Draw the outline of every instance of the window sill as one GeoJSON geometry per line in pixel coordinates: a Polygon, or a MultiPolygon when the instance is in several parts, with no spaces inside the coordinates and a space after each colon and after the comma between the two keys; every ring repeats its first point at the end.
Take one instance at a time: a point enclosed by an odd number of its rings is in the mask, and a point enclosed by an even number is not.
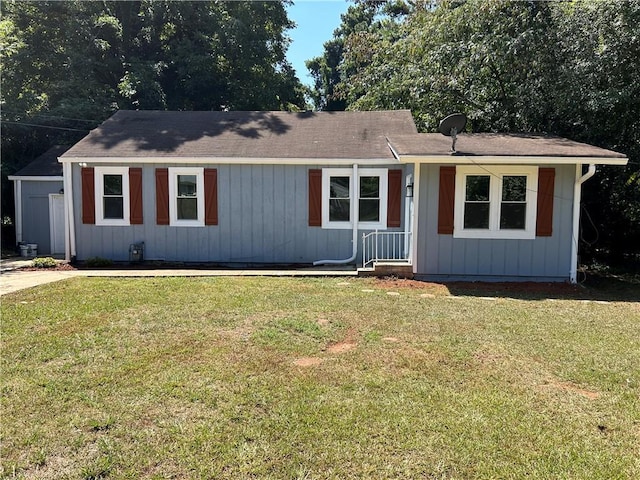
{"type": "Polygon", "coordinates": [[[509,231],[501,230],[503,231],[480,230],[455,230],[454,228],[453,238],[476,239],[493,239],[516,240],[531,240],[535,239],[535,231],[509,231]]]}
{"type": "Polygon", "coordinates": [[[182,221],[174,221],[170,222],[170,226],[175,227],[204,227],[205,223],[202,221],[192,221],[184,220],[182,221]]]}
{"type": "Polygon", "coordinates": [[[129,226],[131,225],[129,220],[106,219],[105,219],[96,219],[95,225],[98,226],[129,226]]]}
{"type": "MultiPolygon", "coordinates": [[[[359,222],[358,225],[358,230],[386,230],[388,225],[381,223],[377,223],[359,222]]],[[[322,226],[323,229],[334,229],[353,230],[353,224],[346,222],[333,222],[331,223],[324,223],[322,226]]]]}

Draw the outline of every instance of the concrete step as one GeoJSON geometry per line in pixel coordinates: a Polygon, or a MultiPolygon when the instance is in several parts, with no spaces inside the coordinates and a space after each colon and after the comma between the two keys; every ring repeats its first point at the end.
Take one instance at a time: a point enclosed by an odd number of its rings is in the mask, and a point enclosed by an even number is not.
{"type": "Polygon", "coordinates": [[[404,278],[413,279],[413,269],[412,265],[406,262],[380,262],[375,264],[373,268],[358,268],[358,276],[374,276],[379,277],[392,276],[400,278],[404,278]]]}

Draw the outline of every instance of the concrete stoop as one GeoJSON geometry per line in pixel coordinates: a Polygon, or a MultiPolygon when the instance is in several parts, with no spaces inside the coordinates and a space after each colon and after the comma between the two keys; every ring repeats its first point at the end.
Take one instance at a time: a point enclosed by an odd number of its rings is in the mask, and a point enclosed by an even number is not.
{"type": "Polygon", "coordinates": [[[380,263],[376,263],[373,268],[358,268],[358,276],[367,277],[367,276],[384,277],[392,276],[400,278],[413,279],[413,269],[412,265],[403,263],[380,263]]]}

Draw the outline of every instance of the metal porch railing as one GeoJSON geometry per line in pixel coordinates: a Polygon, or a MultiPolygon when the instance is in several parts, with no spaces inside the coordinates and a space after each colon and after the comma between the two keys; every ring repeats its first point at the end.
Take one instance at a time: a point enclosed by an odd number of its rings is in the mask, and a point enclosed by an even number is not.
{"type": "Polygon", "coordinates": [[[376,230],[372,232],[364,234],[362,238],[363,252],[362,262],[363,268],[374,267],[377,262],[394,262],[411,265],[411,256],[412,236],[412,232],[380,232],[376,230]]]}

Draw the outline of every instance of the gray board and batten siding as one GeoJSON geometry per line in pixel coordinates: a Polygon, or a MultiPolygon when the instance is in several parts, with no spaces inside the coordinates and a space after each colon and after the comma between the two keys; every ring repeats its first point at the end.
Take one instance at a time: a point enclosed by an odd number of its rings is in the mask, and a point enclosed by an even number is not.
{"type": "Polygon", "coordinates": [[[97,255],[119,261],[128,259],[129,245],[145,241],[144,259],[149,260],[245,264],[307,264],[320,260],[346,259],[352,256],[352,229],[329,229],[309,225],[309,170],[326,168],[349,168],[355,163],[361,167],[391,168],[409,171],[413,167],[400,165],[388,145],[387,134],[417,133],[411,113],[406,110],[379,112],[198,112],[118,111],[60,158],[72,165],[75,221],[76,257],[80,261],[97,255]],[[217,187],[217,224],[198,227],[159,225],[156,219],[156,170],[184,166],[216,169],[217,187]],[[118,166],[141,169],[143,223],[124,226],[100,226],[82,222],[81,164],[91,167],[118,166]]]}
{"type": "MultiPolygon", "coordinates": [[[[16,232],[17,240],[25,243],[38,245],[38,255],[48,255],[62,252],[52,252],[51,239],[51,223],[55,220],[50,217],[50,195],[59,195],[63,189],[63,167],[58,161],[58,157],[68,150],[70,146],[60,145],[55,145],[21,169],[8,177],[14,182],[15,195],[19,190],[20,198],[16,198],[16,215],[20,215],[20,219],[16,218],[16,232]]],[[[63,234],[64,225],[62,221],[58,227],[63,234]]]]}
{"type": "MultiPolygon", "coordinates": [[[[329,168],[369,167],[402,170],[400,214],[403,222],[393,222],[394,228],[406,231],[406,218],[410,213],[405,184],[417,165],[420,169],[415,215],[411,222],[419,229],[414,234],[414,272],[419,277],[445,279],[566,280],[574,262],[572,231],[577,230],[573,216],[576,165],[626,165],[625,155],[561,138],[528,134],[466,134],[458,136],[457,155],[450,155],[451,140],[439,134],[418,133],[409,110],[368,112],[189,112],[119,111],[59,158],[73,170],[66,170],[66,181],[72,180],[74,224],[69,227],[79,261],[96,255],[119,261],[127,261],[130,244],[145,242],[145,259],[184,262],[251,264],[307,264],[320,260],[339,260],[351,257],[353,230],[317,227],[317,210],[311,212],[310,191],[317,191],[318,169],[329,168]],[[440,165],[526,165],[544,167],[555,172],[552,230],[530,240],[456,238],[452,235],[438,233],[439,171],[440,165]],[[82,180],[82,165],[88,170],[95,167],[128,167],[135,184],[135,222],[126,226],[103,226],[83,223],[82,180]],[[156,202],[161,213],[164,200],[164,168],[203,166],[205,183],[215,177],[217,187],[216,222],[208,221],[212,208],[205,195],[205,222],[213,225],[193,227],[163,225],[164,218],[156,220],[156,202]],[[142,223],[138,222],[141,208],[138,199],[142,198],[142,223]]],[[[547,214],[542,223],[547,230],[552,219],[547,214]]],[[[66,254],[73,256],[73,243],[66,254]]]]}
{"type": "MultiPolygon", "coordinates": [[[[158,225],[156,221],[156,168],[182,166],[178,164],[129,164],[128,167],[142,167],[143,223],[138,225],[116,226],[103,226],[82,223],[81,170],[77,164],[73,166],[74,205],[77,245],[77,259],[81,261],[97,256],[117,261],[128,261],[130,244],[144,242],[144,259],[173,262],[244,265],[263,264],[310,264],[318,260],[350,258],[352,252],[352,229],[327,229],[309,226],[309,171],[326,165],[307,165],[279,164],[267,165],[245,164],[194,164],[188,165],[217,169],[218,224],[194,227],[158,225]]],[[[404,168],[396,164],[387,167],[397,169],[404,168]]]]}
{"type": "Polygon", "coordinates": [[[571,266],[571,252],[573,189],[575,180],[575,165],[555,165],[554,206],[553,214],[552,235],[529,240],[509,239],[481,239],[455,238],[450,234],[438,234],[438,197],[440,164],[421,164],[418,234],[418,253],[417,278],[428,280],[516,280],[561,281],[568,280],[571,266]]]}
{"type": "Polygon", "coordinates": [[[38,255],[51,254],[49,206],[49,194],[58,194],[63,187],[63,181],[46,181],[30,180],[21,182],[22,204],[22,238],[25,243],[32,243],[38,245],[38,255]]]}

